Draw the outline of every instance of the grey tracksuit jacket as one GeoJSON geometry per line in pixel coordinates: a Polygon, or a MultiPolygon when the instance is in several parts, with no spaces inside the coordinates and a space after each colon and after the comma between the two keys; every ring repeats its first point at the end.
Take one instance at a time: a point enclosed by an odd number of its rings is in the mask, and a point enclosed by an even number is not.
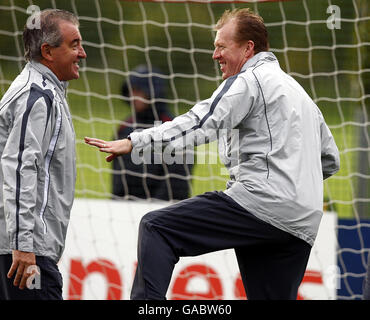
{"type": "Polygon", "coordinates": [[[247,210],[262,220],[293,235],[302,239],[312,245],[316,237],[323,212],[323,180],[339,171],[339,151],[319,109],[297,81],[282,71],[274,54],[270,52],[261,52],[247,61],[238,74],[223,81],[210,98],[198,103],[185,114],[177,117],[173,120],[152,128],[130,134],[134,155],[150,146],[160,142],[165,152],[220,139],[219,155],[229,172],[230,176],[225,193],[247,210]]]}
{"type": "Polygon", "coordinates": [[[0,105],[0,154],[1,160],[0,183],[0,254],[7,254],[14,250],[33,252],[37,255],[46,256],[57,262],[60,258],[64,249],[67,228],[74,196],[76,175],[75,152],[75,135],[68,105],[65,96],[67,82],[60,82],[51,70],[39,63],[34,61],[27,63],[20,75],[15,79],[1,100],[0,105]]]}

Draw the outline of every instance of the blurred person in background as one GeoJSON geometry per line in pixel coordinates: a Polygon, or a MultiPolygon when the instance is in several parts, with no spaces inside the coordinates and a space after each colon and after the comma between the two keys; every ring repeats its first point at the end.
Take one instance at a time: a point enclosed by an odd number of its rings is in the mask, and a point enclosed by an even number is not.
{"type": "MultiPolygon", "coordinates": [[[[149,163],[145,163],[137,164],[133,162],[130,155],[123,155],[113,160],[112,190],[113,195],[113,199],[138,199],[181,200],[189,197],[190,189],[190,179],[192,164],[178,164],[154,163],[154,159],[149,163]]],[[[130,74],[127,80],[122,84],[122,96],[130,102],[133,111],[131,115],[126,118],[118,129],[116,139],[124,139],[135,130],[149,128],[154,126],[156,122],[163,123],[173,119],[165,101],[166,97],[166,81],[161,75],[161,71],[156,68],[150,69],[144,65],[138,65],[130,74]]]]}
{"type": "Polygon", "coordinates": [[[79,78],[79,62],[87,56],[81,44],[82,40],[79,30],[78,18],[73,14],[64,10],[48,9],[37,13],[33,18],[40,24],[25,26],[23,36],[26,64],[22,72],[13,82],[1,100],[0,105],[0,154],[1,164],[0,179],[1,183],[0,196],[0,300],[61,300],[63,283],[57,264],[63,253],[74,195],[76,176],[75,133],[66,97],[67,81],[79,78]]]}

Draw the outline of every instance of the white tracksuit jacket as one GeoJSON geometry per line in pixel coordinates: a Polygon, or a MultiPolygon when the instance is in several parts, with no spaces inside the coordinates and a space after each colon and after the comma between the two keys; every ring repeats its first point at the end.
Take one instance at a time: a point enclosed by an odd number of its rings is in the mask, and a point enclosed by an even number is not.
{"type": "Polygon", "coordinates": [[[240,73],[223,81],[210,98],[196,104],[189,112],[159,126],[130,134],[135,154],[151,145],[161,142],[167,151],[208,142],[218,138],[221,142],[219,155],[229,172],[230,176],[225,193],[255,216],[313,245],[323,212],[323,180],[339,171],[339,151],[319,109],[297,81],[282,71],[274,54],[270,52],[261,52],[246,62],[240,73]]]}
{"type": "Polygon", "coordinates": [[[34,253],[41,256],[47,256],[57,262],[60,258],[64,249],[67,228],[74,196],[76,175],[75,154],[75,134],[69,109],[65,96],[67,82],[60,82],[51,70],[39,63],[33,61],[27,63],[20,75],[15,79],[1,100],[0,105],[0,161],[1,166],[0,179],[0,254],[8,254],[14,249],[34,253]]]}

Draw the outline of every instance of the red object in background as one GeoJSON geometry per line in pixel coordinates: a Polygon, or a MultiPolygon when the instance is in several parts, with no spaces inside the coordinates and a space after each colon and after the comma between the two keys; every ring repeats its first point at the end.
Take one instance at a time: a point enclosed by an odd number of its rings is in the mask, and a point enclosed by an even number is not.
{"type": "Polygon", "coordinates": [[[106,300],[120,300],[122,293],[122,286],[120,274],[119,272],[113,263],[105,259],[98,259],[91,262],[86,266],[84,266],[81,260],[71,259],[70,276],[68,295],[68,300],[81,300],[83,292],[83,286],[84,280],[89,274],[97,272],[101,274],[106,278],[108,286],[107,295],[106,300]]]}
{"type": "MultiPolygon", "coordinates": [[[[174,281],[170,298],[174,300],[222,300],[224,294],[221,280],[217,272],[212,268],[203,264],[194,264],[188,266],[180,271],[174,281]],[[208,292],[199,292],[189,291],[188,284],[194,277],[200,277],[208,283],[208,292]]],[[[108,260],[104,259],[98,259],[92,261],[85,267],[80,259],[71,259],[69,286],[68,295],[67,299],[72,300],[81,300],[83,295],[83,285],[86,277],[92,273],[100,273],[106,278],[108,290],[106,300],[120,300],[122,297],[122,283],[120,273],[114,264],[108,260]]],[[[321,273],[317,271],[306,270],[302,283],[309,283],[322,285],[323,281],[321,273]]],[[[233,292],[235,298],[239,300],[243,300],[247,299],[245,290],[239,273],[235,279],[233,292]]],[[[297,300],[302,300],[307,299],[298,292],[297,300]]]]}

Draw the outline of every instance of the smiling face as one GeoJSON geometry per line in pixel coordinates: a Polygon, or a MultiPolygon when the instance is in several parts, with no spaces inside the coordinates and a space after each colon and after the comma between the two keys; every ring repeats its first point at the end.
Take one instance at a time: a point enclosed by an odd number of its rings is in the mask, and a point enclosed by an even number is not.
{"type": "Polygon", "coordinates": [[[238,73],[241,69],[245,62],[254,55],[253,49],[254,47],[253,41],[249,41],[244,43],[239,43],[235,41],[235,34],[237,26],[235,19],[231,19],[217,31],[216,37],[214,43],[215,49],[212,57],[215,61],[216,59],[220,65],[223,80],[224,80],[238,73]]]}
{"type": "Polygon", "coordinates": [[[59,27],[63,40],[60,46],[56,47],[50,46],[46,43],[42,45],[42,48],[45,52],[42,62],[53,71],[60,81],[66,81],[79,78],[79,67],[78,63],[87,56],[81,44],[82,39],[78,27],[74,24],[68,21],[61,20],[59,24],[59,27]]]}

